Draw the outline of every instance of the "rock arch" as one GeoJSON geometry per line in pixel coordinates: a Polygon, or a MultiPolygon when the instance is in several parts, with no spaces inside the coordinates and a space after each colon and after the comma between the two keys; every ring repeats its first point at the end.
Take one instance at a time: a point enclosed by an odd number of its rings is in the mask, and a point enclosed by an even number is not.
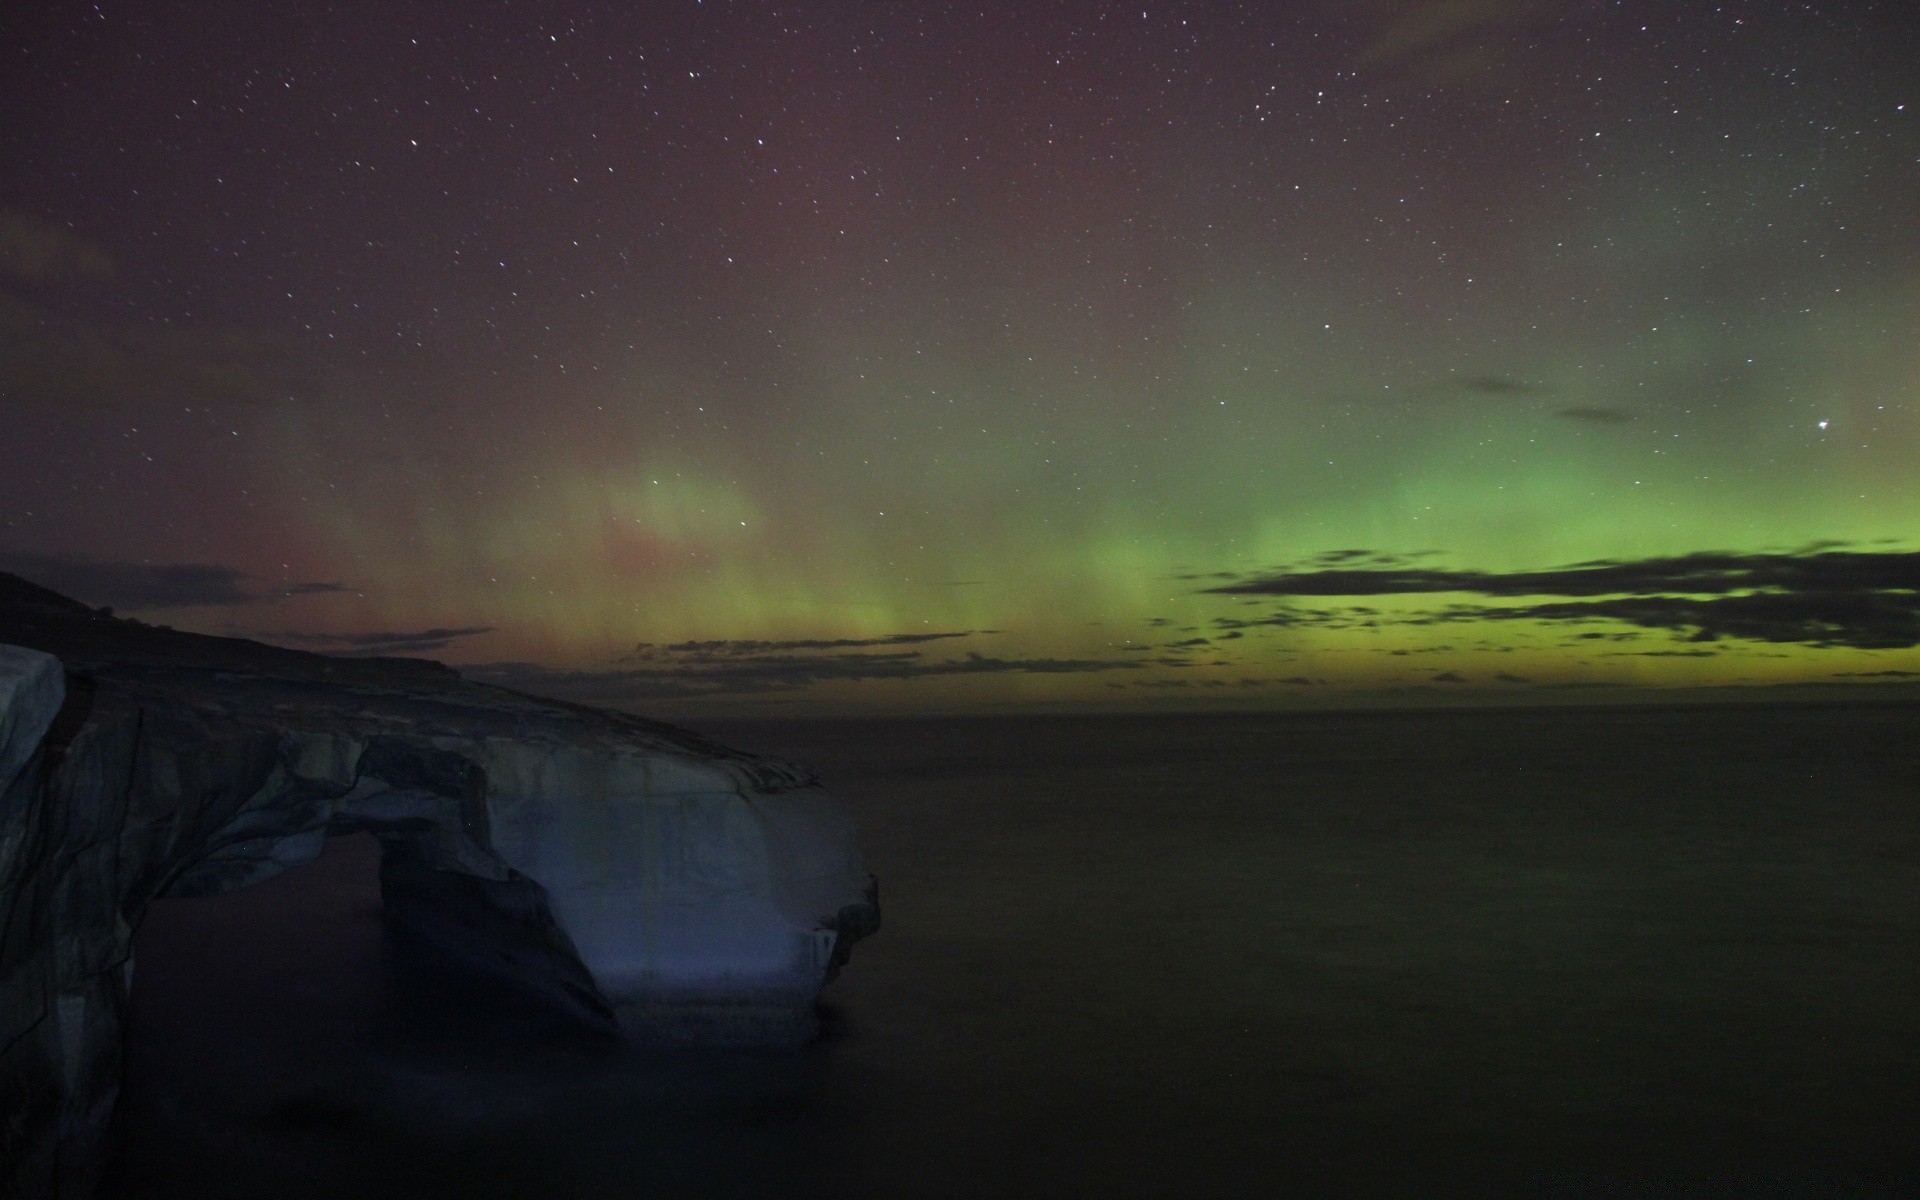
{"type": "Polygon", "coordinates": [[[510,977],[577,1015],[629,1038],[708,1043],[798,1042],[812,1034],[815,997],[858,939],[878,927],[878,905],[847,814],[803,769],[734,752],[667,725],[470,683],[434,663],[335,659],[122,622],[21,582],[0,576],[0,1087],[1,1186],[21,1195],[86,1193],[119,1079],[121,1018],[132,974],[131,937],[152,899],[228,892],[313,860],[330,834],[369,831],[382,840],[381,888],[390,915],[476,967],[510,977]]]}

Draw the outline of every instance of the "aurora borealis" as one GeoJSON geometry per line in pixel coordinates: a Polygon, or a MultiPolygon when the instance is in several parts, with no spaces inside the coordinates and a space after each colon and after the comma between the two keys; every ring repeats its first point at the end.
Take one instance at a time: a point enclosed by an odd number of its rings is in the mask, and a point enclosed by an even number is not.
{"type": "Polygon", "coordinates": [[[1469,0],[1232,4],[359,3],[326,6],[50,4],[0,17],[0,566],[145,620],[335,652],[432,654],[476,676],[649,712],[1371,703],[1387,698],[1542,700],[1590,691],[1920,680],[1920,116],[1913,5],[1469,0]]]}

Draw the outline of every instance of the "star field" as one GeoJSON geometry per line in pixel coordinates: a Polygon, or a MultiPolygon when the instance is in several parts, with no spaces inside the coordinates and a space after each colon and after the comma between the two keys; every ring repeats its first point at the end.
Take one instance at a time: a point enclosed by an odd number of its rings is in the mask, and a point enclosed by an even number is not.
{"type": "Polygon", "coordinates": [[[0,18],[1,567],[149,620],[341,652],[433,653],[480,677],[651,710],[773,704],[825,709],[1369,702],[1394,695],[1546,700],[1594,689],[1881,683],[1920,676],[1920,578],[1911,562],[1920,497],[1920,97],[1911,68],[1920,21],[1909,5],[1408,0],[1402,3],[886,6],[675,1],[656,5],[341,3],[291,14],[242,4],[193,15],[124,4],[53,4],[0,18]],[[1585,593],[1596,563],[1622,591],[1585,593]],[[1719,574],[1667,569],[1710,554],[1719,574]]]}

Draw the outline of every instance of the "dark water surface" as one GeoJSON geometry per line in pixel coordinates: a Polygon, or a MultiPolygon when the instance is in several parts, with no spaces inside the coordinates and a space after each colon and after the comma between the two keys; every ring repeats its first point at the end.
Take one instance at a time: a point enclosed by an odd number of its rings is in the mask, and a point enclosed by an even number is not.
{"type": "Polygon", "coordinates": [[[812,762],[860,819],[868,861],[881,878],[885,926],[827,991],[829,1038],[804,1052],[651,1055],[613,1047],[394,944],[380,922],[372,840],[338,839],[318,864],[225,898],[160,903],[142,931],[110,1197],[316,1197],[1071,1196],[1483,1194],[1920,1195],[1920,707],[1841,707],[1033,719],[703,724],[732,745],[812,762]]]}

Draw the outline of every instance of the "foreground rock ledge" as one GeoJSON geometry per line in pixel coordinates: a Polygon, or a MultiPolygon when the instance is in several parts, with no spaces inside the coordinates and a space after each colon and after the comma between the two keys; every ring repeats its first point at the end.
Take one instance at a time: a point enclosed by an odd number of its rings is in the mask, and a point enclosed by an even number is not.
{"type": "Polygon", "coordinates": [[[815,996],[879,920],[873,882],[859,857],[852,820],[806,770],[729,750],[667,725],[467,682],[440,664],[412,660],[338,659],[120,621],[12,576],[0,574],[0,1195],[82,1195],[88,1190],[118,1082],[133,934],[152,900],[229,892],[314,860],[328,835],[367,831],[382,841],[381,891],[390,917],[476,967],[513,979],[581,1017],[633,1039],[712,1044],[796,1043],[813,1035],[815,996]]]}

